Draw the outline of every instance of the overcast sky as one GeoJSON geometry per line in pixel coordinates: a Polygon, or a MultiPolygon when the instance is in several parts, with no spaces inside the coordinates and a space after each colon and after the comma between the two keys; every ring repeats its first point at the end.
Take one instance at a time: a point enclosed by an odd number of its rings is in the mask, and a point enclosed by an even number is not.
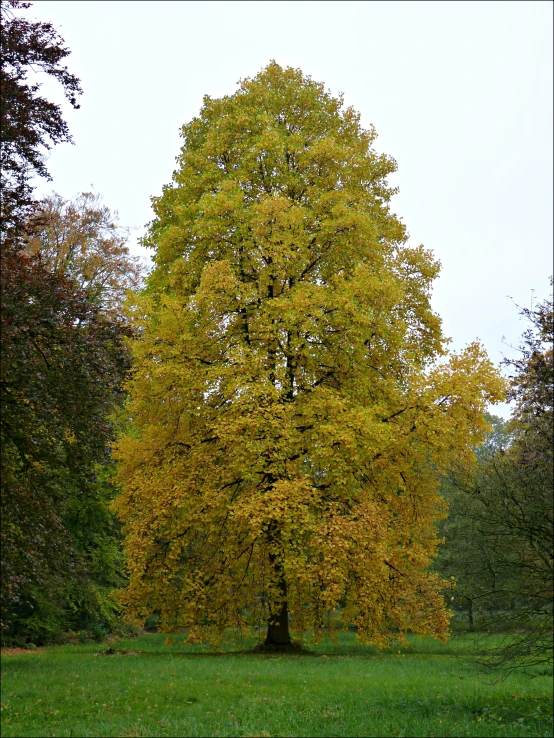
{"type": "MultiPolygon", "coordinates": [[[[320,2],[119,2],[38,0],[25,15],[54,23],[72,52],[67,65],[81,80],[84,91],[79,111],[63,106],[76,144],[55,146],[47,162],[54,182],[39,185],[39,195],[54,189],[67,198],[94,186],[111,209],[119,211],[121,224],[136,227],[131,240],[132,251],[141,251],[136,243],[151,215],[149,198],[170,181],[180,145],[179,128],[199,112],[204,94],[216,97],[235,92],[238,79],[253,76],[273,58],[283,66],[298,67],[335,93],[344,92],[346,103],[361,112],[362,124],[374,124],[379,135],[375,148],[396,158],[399,171],[389,180],[401,189],[392,206],[407,226],[413,244],[423,243],[443,262],[432,300],[456,349],[479,337],[496,363],[510,351],[503,341],[514,344],[525,327],[508,295],[523,306],[547,295],[552,267],[553,136],[552,123],[552,2],[502,2],[320,2]]],[[[48,83],[43,87],[50,99],[62,100],[60,92],[48,83]]],[[[494,411],[506,416],[506,406],[494,411]]]]}

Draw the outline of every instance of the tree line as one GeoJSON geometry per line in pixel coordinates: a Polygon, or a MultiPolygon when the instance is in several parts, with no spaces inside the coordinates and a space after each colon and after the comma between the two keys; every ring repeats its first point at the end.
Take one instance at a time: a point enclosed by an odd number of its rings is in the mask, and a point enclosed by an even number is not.
{"type": "Polygon", "coordinates": [[[104,633],[125,621],[141,627],[155,613],[163,631],[187,630],[189,641],[222,638],[229,630],[258,633],[267,648],[286,648],[307,629],[323,635],[339,627],[354,627],[361,642],[384,646],[410,632],[447,638],[452,604],[466,615],[470,629],[501,626],[512,634],[497,663],[547,663],[551,657],[552,569],[552,299],[522,313],[530,321],[508,384],[477,342],[452,355],[429,297],[440,267],[430,251],[409,246],[404,226],[389,208],[394,191],[386,182],[397,163],[374,150],[375,130],[361,128],[359,114],[300,71],[272,63],[228,97],[205,100],[198,116],[182,128],[183,144],[173,180],[153,202],[155,215],[143,243],[152,249],[154,266],[144,280],[113,214],[92,192],[67,202],[59,195],[33,200],[30,175],[48,176],[39,147],[71,139],[58,107],[43,99],[25,77],[32,64],[57,78],[74,107],[81,86],[61,63],[70,52],[50,24],[25,21],[17,13],[30,5],[13,0],[3,5],[2,118],[2,358],[3,638],[47,640],[74,629],[104,633]],[[504,398],[506,388],[516,407],[508,425],[486,415],[487,406],[504,398]]]}

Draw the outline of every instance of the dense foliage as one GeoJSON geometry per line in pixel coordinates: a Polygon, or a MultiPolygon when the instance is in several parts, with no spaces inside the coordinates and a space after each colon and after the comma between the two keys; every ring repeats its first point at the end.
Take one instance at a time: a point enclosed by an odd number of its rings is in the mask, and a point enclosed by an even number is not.
{"type": "Polygon", "coordinates": [[[50,24],[29,22],[14,13],[29,8],[29,3],[2,2],[2,213],[0,398],[1,402],[2,640],[31,638],[38,643],[69,629],[113,624],[116,607],[110,591],[121,583],[118,526],[108,507],[111,497],[109,445],[115,434],[111,415],[122,399],[121,383],[130,366],[124,339],[131,334],[127,323],[117,314],[126,288],[137,284],[138,268],[107,209],[92,195],[84,195],[69,204],[54,196],[39,204],[32,200],[31,174],[47,176],[42,151],[52,143],[70,140],[59,107],[38,96],[39,85],[28,84],[27,75],[39,70],[58,78],[72,105],[80,90],[78,80],[59,64],[69,53],[50,24]]]}
{"type": "Polygon", "coordinates": [[[267,644],[289,644],[289,619],[295,632],[331,626],[326,614],[341,608],[342,624],[356,624],[359,638],[379,645],[407,630],[446,637],[449,617],[439,591],[443,584],[427,570],[437,545],[435,522],[443,514],[437,476],[456,458],[468,461],[485,427],[483,408],[501,397],[504,384],[477,343],[437,364],[446,352],[438,316],[431,309],[428,297],[439,266],[426,249],[407,247],[405,229],[390,209],[391,191],[385,177],[396,169],[394,160],[374,152],[375,131],[361,129],[359,115],[301,72],[272,63],[255,78],[242,82],[236,95],[215,100],[206,97],[200,115],[182,129],[184,142],[173,184],[153,203],[156,215],[146,243],[155,248],[155,265],[145,298],[136,304],[142,319],[128,406],[130,432],[119,444],[121,495],[116,505],[125,527],[130,584],[122,596],[130,614],[140,620],[159,609],[162,629],[189,627],[190,638],[211,635],[229,625],[267,624],[267,644]]]}
{"type": "MultiPolygon", "coordinates": [[[[39,257],[8,251],[3,254],[1,266],[2,282],[1,430],[2,452],[2,592],[4,616],[23,600],[30,605],[29,590],[41,587],[54,576],[70,580],[75,566],[75,542],[63,517],[81,501],[85,509],[99,493],[96,466],[107,461],[108,443],[113,439],[113,429],[108,417],[121,396],[120,385],[129,367],[129,359],[121,338],[129,332],[125,325],[105,318],[70,279],[49,272],[39,257]]],[[[93,536],[94,530],[88,528],[88,535],[93,536]]]]}

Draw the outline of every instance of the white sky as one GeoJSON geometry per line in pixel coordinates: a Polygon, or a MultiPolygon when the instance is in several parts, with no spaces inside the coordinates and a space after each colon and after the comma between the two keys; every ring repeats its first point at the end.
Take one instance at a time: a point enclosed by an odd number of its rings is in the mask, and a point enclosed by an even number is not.
{"type": "MultiPolygon", "coordinates": [[[[431,248],[444,266],[432,300],[456,349],[479,337],[495,363],[511,351],[503,342],[516,343],[524,327],[508,294],[521,306],[546,296],[552,271],[553,134],[552,125],[552,3],[547,1],[433,2],[268,2],[126,2],[38,0],[24,15],[53,23],[72,51],[67,64],[83,83],[80,111],[63,106],[76,146],[60,145],[52,150],[48,164],[54,182],[39,184],[38,195],[54,189],[67,198],[93,186],[112,210],[119,210],[121,225],[135,226],[130,247],[138,254],[136,240],[151,217],[149,198],[169,182],[180,146],[179,128],[199,112],[204,93],[214,97],[234,93],[238,79],[253,76],[273,58],[281,65],[298,67],[335,93],[345,92],[345,102],[361,112],[363,124],[374,124],[379,135],[375,148],[395,157],[399,169],[390,182],[401,187],[392,207],[406,224],[413,243],[431,248]]],[[[44,94],[58,102],[62,97],[49,82],[44,84],[44,94]]],[[[496,407],[493,412],[506,416],[507,407],[496,407]]]]}

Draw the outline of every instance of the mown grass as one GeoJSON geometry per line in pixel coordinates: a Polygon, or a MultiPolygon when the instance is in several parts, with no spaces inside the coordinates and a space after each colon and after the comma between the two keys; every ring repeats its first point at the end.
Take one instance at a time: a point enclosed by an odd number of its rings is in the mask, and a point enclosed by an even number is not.
{"type": "Polygon", "coordinates": [[[356,644],[349,633],[335,645],[328,642],[312,647],[312,653],[291,655],[205,652],[179,644],[165,645],[163,635],[147,635],[118,643],[116,647],[134,652],[123,655],[94,655],[103,648],[95,644],[47,648],[42,652],[2,656],[2,736],[451,736],[552,736],[552,683],[544,677],[532,679],[516,674],[496,682],[463,659],[472,649],[471,637],[455,638],[443,645],[429,639],[412,639],[413,647],[379,652],[356,644]]]}

